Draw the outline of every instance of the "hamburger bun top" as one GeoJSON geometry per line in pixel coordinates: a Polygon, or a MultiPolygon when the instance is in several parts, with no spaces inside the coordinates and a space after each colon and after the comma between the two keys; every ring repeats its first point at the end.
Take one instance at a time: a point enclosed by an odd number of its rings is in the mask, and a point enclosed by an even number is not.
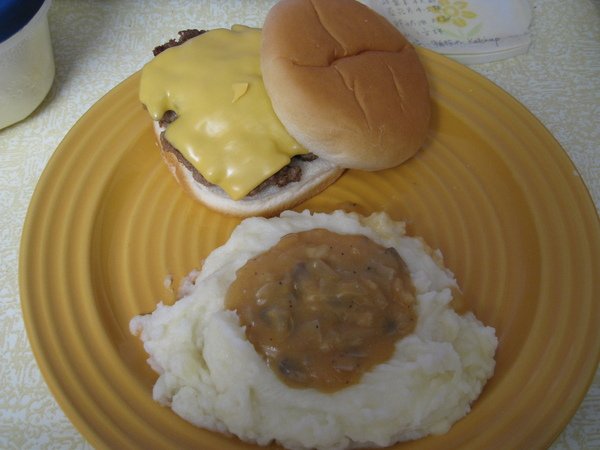
{"type": "Polygon", "coordinates": [[[271,9],[264,22],[261,52],[261,68],[265,85],[277,115],[290,134],[309,151],[342,167],[366,170],[380,170],[396,166],[414,155],[423,144],[429,127],[430,109],[429,89],[425,73],[414,48],[398,30],[384,18],[369,8],[353,0],[282,0],[271,9]]]}

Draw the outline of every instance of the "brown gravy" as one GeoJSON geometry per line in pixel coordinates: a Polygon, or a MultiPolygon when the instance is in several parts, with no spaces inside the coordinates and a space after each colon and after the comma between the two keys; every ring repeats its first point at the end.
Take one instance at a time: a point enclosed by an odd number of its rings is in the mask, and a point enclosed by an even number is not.
{"type": "Polygon", "coordinates": [[[329,392],[338,390],[360,381],[361,376],[372,367],[389,359],[393,353],[395,342],[413,331],[416,323],[415,292],[406,264],[392,247],[387,249],[360,235],[342,235],[323,229],[313,230],[286,235],[270,250],[250,260],[240,269],[226,296],[226,307],[237,312],[248,339],[280,379],[291,387],[309,387],[329,392]]]}

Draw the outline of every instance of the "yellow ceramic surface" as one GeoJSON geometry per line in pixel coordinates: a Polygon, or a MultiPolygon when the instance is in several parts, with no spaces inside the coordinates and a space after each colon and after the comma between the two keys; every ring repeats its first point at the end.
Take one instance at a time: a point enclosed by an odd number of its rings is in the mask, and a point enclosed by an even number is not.
{"type": "MultiPolygon", "coordinates": [[[[440,248],[464,291],[466,303],[482,321],[495,327],[500,340],[495,374],[469,414],[446,434],[397,446],[404,449],[484,448],[489,449],[541,448],[550,444],[570,419],[582,399],[596,369],[600,350],[600,229],[596,211],[573,165],[553,137],[523,106],[481,76],[432,52],[421,52],[430,78],[434,105],[432,129],[424,150],[399,168],[376,173],[350,171],[323,193],[297,208],[325,211],[341,208],[367,212],[383,210],[408,224],[408,233],[423,236],[431,246],[440,248]]],[[[23,310],[30,341],[44,377],[64,411],[91,444],[99,448],[253,448],[237,440],[193,427],[150,398],[155,375],[145,364],[146,356],[138,339],[129,334],[128,323],[134,315],[152,311],[159,300],[172,303],[181,278],[198,265],[211,250],[225,242],[238,220],[211,212],[182,193],[160,159],[147,115],[137,100],[138,73],[115,88],[82,117],[60,145],[37,186],[25,224],[21,250],[20,281],[23,310]],[[173,277],[173,287],[164,282],[173,277]]]]}

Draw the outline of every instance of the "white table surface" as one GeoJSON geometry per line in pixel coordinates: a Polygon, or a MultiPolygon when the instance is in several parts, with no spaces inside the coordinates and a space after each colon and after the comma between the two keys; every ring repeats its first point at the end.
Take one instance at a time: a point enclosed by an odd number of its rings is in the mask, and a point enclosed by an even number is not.
{"type": "MultiPolygon", "coordinates": [[[[238,23],[259,27],[272,1],[170,1],[154,2],[130,1],[54,0],[49,17],[56,63],[56,79],[49,94],[42,104],[27,120],[0,131],[0,449],[64,448],[80,449],[90,447],[64,415],[51,395],[36,364],[26,336],[20,307],[17,264],[21,232],[27,208],[37,182],[48,160],[64,136],[80,116],[104,94],[141,67],[150,57],[153,46],[175,36],[179,29],[200,27],[210,28],[238,23]]],[[[528,53],[511,59],[472,67],[514,96],[533,112],[559,141],[575,164],[588,188],[597,209],[600,201],[600,0],[536,0],[532,27],[533,43],[528,53]]],[[[598,372],[580,408],[553,445],[551,449],[600,449],[600,377],[598,372]]]]}

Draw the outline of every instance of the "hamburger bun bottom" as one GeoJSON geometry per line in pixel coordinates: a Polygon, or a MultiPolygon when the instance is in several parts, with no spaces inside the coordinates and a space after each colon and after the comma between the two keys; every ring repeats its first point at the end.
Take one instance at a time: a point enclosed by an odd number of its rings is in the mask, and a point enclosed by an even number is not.
{"type": "Polygon", "coordinates": [[[258,215],[267,216],[274,216],[284,210],[289,209],[319,193],[340,177],[345,169],[335,165],[321,158],[311,161],[303,161],[300,165],[302,172],[302,177],[299,181],[290,183],[282,187],[276,186],[269,186],[256,194],[239,200],[233,200],[218,186],[205,186],[194,179],[192,172],[181,163],[173,153],[164,149],[161,144],[160,134],[165,130],[158,123],[154,121],[154,129],[161,152],[161,156],[176,180],[185,191],[199,202],[214,210],[224,214],[240,217],[246,217],[258,215]]]}

